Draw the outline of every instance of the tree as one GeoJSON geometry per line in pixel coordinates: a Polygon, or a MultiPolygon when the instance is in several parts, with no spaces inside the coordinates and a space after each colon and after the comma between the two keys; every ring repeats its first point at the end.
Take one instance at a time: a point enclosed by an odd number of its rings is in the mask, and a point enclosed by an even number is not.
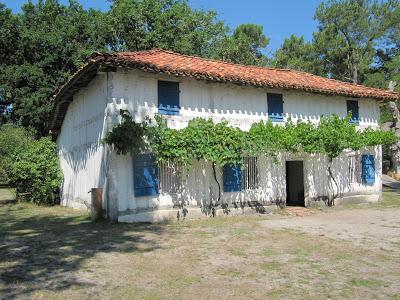
{"type": "Polygon", "coordinates": [[[323,63],[318,54],[313,43],[309,42],[305,42],[303,36],[299,37],[295,35],[291,35],[290,38],[285,39],[282,46],[275,52],[274,57],[272,64],[274,67],[283,68],[288,68],[301,71],[307,72],[318,75],[323,75],[323,63]]]}
{"type": "MultiPolygon", "coordinates": [[[[0,63],[2,68],[0,97],[3,109],[7,107],[12,109],[11,120],[27,127],[32,127],[36,129],[38,136],[48,135],[49,121],[52,111],[51,95],[84,61],[88,54],[96,50],[106,50],[107,42],[107,31],[102,13],[92,10],[86,11],[75,1],[70,1],[68,6],[60,5],[57,0],[40,1],[36,4],[29,2],[23,6],[21,13],[10,17],[8,11],[2,10],[2,15],[7,16],[8,24],[14,31],[8,43],[13,43],[7,49],[6,56],[0,56],[0,63]]],[[[9,32],[2,27],[1,32],[9,32]]]]}
{"type": "Polygon", "coordinates": [[[239,63],[249,65],[258,65],[263,66],[267,64],[267,57],[261,52],[266,48],[269,43],[269,38],[264,35],[262,26],[254,24],[242,24],[236,28],[231,36],[227,36],[221,40],[219,44],[214,51],[213,57],[235,63],[239,63]]]}
{"type": "Polygon", "coordinates": [[[4,4],[0,3],[0,69],[2,70],[0,73],[0,126],[5,123],[9,121],[11,112],[10,107],[11,102],[12,104],[12,97],[9,88],[4,84],[7,79],[7,71],[6,73],[7,64],[12,63],[16,59],[14,50],[18,42],[19,38],[18,23],[18,19],[13,15],[11,10],[6,8],[4,4]]]}
{"type": "Polygon", "coordinates": [[[379,2],[375,0],[330,0],[320,4],[317,9],[315,15],[315,19],[319,22],[318,30],[314,35],[314,41],[319,52],[324,62],[324,66],[326,74],[334,78],[359,83],[363,81],[365,74],[372,63],[377,43],[398,21],[394,16],[399,7],[399,2],[396,0],[390,0],[386,2],[379,2]]]}
{"type": "Polygon", "coordinates": [[[227,31],[227,27],[220,21],[216,20],[216,13],[213,11],[204,11],[191,9],[186,0],[113,0],[110,13],[111,26],[113,29],[113,40],[111,46],[113,50],[122,51],[134,51],[158,48],[175,51],[185,54],[196,55],[205,57],[209,56],[209,50],[218,40],[223,38],[227,31]]]}

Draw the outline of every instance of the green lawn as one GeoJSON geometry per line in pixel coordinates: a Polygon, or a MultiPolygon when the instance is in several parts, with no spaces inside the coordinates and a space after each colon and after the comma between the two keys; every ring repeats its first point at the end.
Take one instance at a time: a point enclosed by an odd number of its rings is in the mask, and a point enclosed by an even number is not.
{"type": "MultiPolygon", "coordinates": [[[[103,222],[91,223],[86,215],[70,209],[59,207],[40,207],[26,203],[0,205],[0,298],[69,299],[127,298],[148,299],[200,299],[221,298],[292,299],[351,298],[358,299],[385,298],[400,299],[400,252],[396,252],[358,247],[350,242],[334,240],[323,236],[317,237],[293,230],[273,230],[263,226],[263,221],[270,216],[221,217],[213,219],[157,224],[119,224],[103,222]]],[[[379,207],[400,206],[400,199],[397,192],[385,191],[385,199],[379,207]]]]}

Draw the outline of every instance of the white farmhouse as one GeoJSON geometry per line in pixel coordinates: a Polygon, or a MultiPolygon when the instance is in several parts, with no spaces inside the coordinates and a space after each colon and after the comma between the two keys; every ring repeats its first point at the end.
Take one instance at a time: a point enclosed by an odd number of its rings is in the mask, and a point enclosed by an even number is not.
{"type": "MultiPolygon", "coordinates": [[[[62,205],[84,209],[90,204],[90,189],[96,187],[103,188],[103,206],[109,218],[122,222],[155,221],[176,217],[178,210],[175,203],[187,203],[188,217],[202,215],[208,202],[215,201],[218,193],[217,184],[212,174],[211,163],[204,161],[195,162],[190,171],[180,175],[175,166],[157,166],[152,155],[148,153],[134,157],[130,155],[118,155],[102,142],[105,135],[119,119],[119,109],[127,109],[139,123],[147,116],[153,117],[157,112],[166,118],[169,126],[177,129],[184,128],[193,117],[211,118],[216,122],[226,119],[233,126],[248,130],[253,122],[272,120],[277,123],[284,122],[288,119],[317,123],[322,115],[336,114],[344,118],[350,110],[355,123],[361,128],[378,127],[379,111],[379,102],[400,99],[396,93],[328,79],[302,72],[285,69],[274,69],[240,65],[188,56],[158,49],[148,51],[108,54],[94,54],[88,61],[55,95],[55,111],[52,127],[57,139],[61,167],[64,174],[61,196],[62,205]]],[[[281,153],[277,163],[266,157],[244,157],[244,168],[239,179],[235,176],[233,167],[217,169],[217,178],[222,188],[222,201],[230,206],[232,214],[256,207],[268,210],[277,204],[310,206],[327,200],[328,191],[327,158],[321,155],[291,154],[281,153]]],[[[378,201],[381,196],[381,147],[372,147],[358,152],[348,152],[334,160],[333,171],[340,190],[340,201],[378,201]]]]}

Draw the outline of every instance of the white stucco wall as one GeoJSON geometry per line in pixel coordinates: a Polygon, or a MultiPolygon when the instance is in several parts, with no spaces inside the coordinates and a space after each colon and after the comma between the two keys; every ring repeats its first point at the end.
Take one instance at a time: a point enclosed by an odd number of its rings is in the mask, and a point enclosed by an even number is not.
{"type": "Polygon", "coordinates": [[[101,141],[103,135],[104,127],[105,113],[107,105],[107,74],[99,74],[89,85],[88,87],[78,92],[74,97],[74,101],[70,104],[67,112],[59,135],[57,139],[58,150],[60,162],[64,177],[61,193],[61,204],[67,206],[84,209],[89,205],[91,196],[88,192],[94,187],[102,187],[104,183],[104,177],[105,169],[103,157],[104,153],[101,141]]]}
{"type": "MultiPolygon", "coordinates": [[[[330,115],[335,113],[343,117],[347,114],[346,103],[347,97],[329,96],[289,91],[236,86],[232,84],[212,83],[163,75],[117,69],[117,72],[98,75],[87,88],[76,94],[69,108],[58,139],[61,163],[64,174],[63,195],[63,205],[82,207],[83,201],[90,201],[90,194],[86,193],[93,187],[103,187],[107,176],[111,176],[113,180],[111,195],[115,198],[120,221],[150,220],[152,214],[156,220],[162,215],[145,210],[158,209],[170,209],[175,198],[188,199],[193,206],[217,196],[217,186],[212,176],[211,164],[204,162],[196,162],[184,179],[184,190],[181,194],[173,196],[165,194],[152,197],[134,197],[132,158],[128,155],[108,155],[100,141],[104,134],[118,118],[119,108],[127,109],[135,116],[135,120],[140,122],[148,115],[153,116],[157,111],[157,80],[180,81],[180,115],[167,117],[169,126],[179,129],[185,127],[190,119],[195,117],[212,118],[216,123],[226,118],[232,126],[237,126],[244,130],[248,130],[253,122],[268,119],[267,102],[267,92],[283,93],[285,120],[290,117],[294,122],[298,119],[305,121],[318,122],[321,115],[330,115]],[[132,216],[144,211],[147,215],[136,218],[132,216]],[[106,163],[105,156],[109,158],[106,163]]],[[[285,160],[296,159],[304,161],[305,196],[309,199],[327,195],[326,159],[322,157],[312,157],[305,155],[292,156],[283,153],[278,164],[266,158],[259,158],[259,188],[254,191],[221,194],[224,201],[253,200],[268,202],[286,198],[285,160]]],[[[344,195],[361,194],[380,196],[381,155],[379,148],[364,150],[375,155],[377,180],[373,186],[365,186],[361,184],[347,184],[347,154],[335,160],[333,169],[340,184],[341,191],[344,195]]],[[[359,104],[360,128],[371,126],[378,127],[379,109],[377,103],[372,99],[357,99],[359,104]]],[[[220,183],[222,188],[222,171],[218,170],[220,183]]],[[[107,193],[103,197],[110,197],[107,193]]]]}

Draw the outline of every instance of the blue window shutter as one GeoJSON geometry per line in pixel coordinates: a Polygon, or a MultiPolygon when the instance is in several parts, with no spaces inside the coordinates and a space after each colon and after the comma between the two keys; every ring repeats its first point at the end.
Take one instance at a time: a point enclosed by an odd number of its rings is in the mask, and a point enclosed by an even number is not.
{"type": "Polygon", "coordinates": [[[347,103],[347,112],[351,112],[352,113],[352,117],[350,121],[352,123],[358,125],[359,123],[359,110],[358,101],[350,100],[348,100],[347,103]]]}
{"type": "Polygon", "coordinates": [[[158,108],[160,114],[169,115],[175,115],[179,114],[180,105],[179,102],[179,83],[177,82],[162,81],[158,81],[158,108]]]}
{"type": "Polygon", "coordinates": [[[282,122],[283,120],[283,99],[282,94],[277,94],[267,93],[268,113],[269,120],[273,121],[274,122],[282,122]]]}
{"type": "Polygon", "coordinates": [[[143,154],[137,155],[134,159],[134,190],[135,196],[141,196],[154,195],[158,194],[158,168],[155,159],[154,155],[150,154],[143,154]]]}
{"type": "Polygon", "coordinates": [[[374,184],[375,182],[375,167],[374,156],[369,154],[367,155],[362,155],[362,182],[365,184],[374,184]]]}
{"type": "Polygon", "coordinates": [[[231,165],[229,166],[224,166],[223,172],[224,188],[224,192],[230,192],[241,191],[242,189],[242,171],[240,166],[235,166],[231,165]]]}

